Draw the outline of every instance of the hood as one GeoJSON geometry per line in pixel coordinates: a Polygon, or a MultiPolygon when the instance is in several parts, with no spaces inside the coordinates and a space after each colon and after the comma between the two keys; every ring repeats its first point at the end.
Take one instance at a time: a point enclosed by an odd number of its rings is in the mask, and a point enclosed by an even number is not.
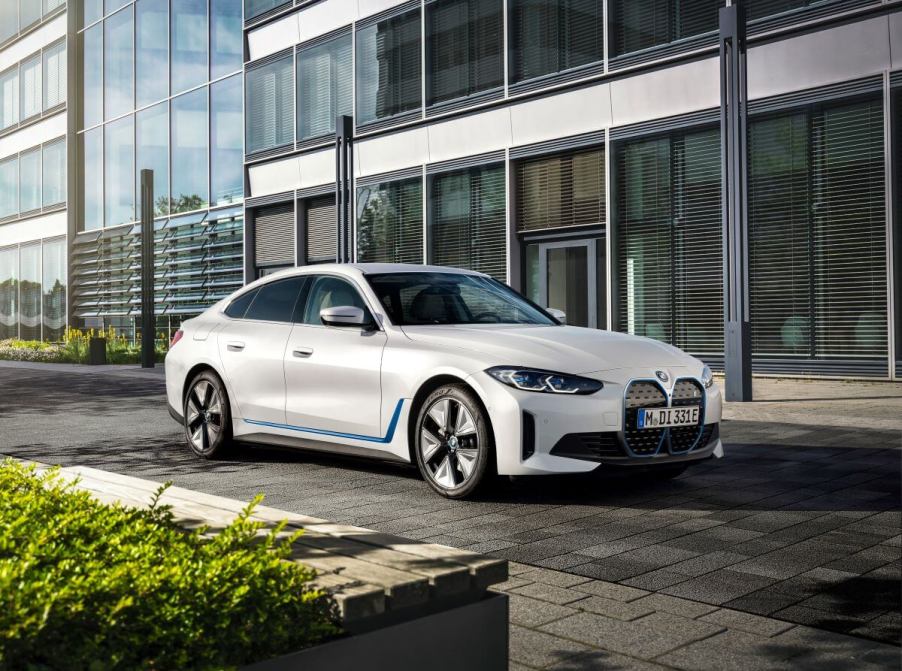
{"type": "Polygon", "coordinates": [[[674,347],[652,339],[615,332],[569,326],[493,325],[436,326],[404,326],[403,331],[412,340],[437,348],[455,348],[478,354],[486,365],[516,365],[576,374],[626,368],[664,368],[694,365],[695,359],[674,347]]]}

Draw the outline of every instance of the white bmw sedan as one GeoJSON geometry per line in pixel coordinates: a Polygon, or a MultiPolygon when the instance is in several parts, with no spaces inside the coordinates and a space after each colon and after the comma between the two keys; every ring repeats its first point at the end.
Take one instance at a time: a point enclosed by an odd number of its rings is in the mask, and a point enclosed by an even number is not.
{"type": "Polygon", "coordinates": [[[483,274],[444,267],[404,265],[354,264],[311,266],[274,273],[248,285],[181,326],[165,360],[169,413],[183,425],[189,446],[199,457],[217,458],[239,441],[272,444],[416,463],[425,480],[441,495],[458,499],[471,494],[490,474],[519,475],[586,472],[599,468],[631,467],[646,477],[673,477],[695,462],[724,454],[718,433],[722,402],[708,366],[674,347],[642,337],[563,325],[563,313],[543,310],[507,286],[483,274]]]}

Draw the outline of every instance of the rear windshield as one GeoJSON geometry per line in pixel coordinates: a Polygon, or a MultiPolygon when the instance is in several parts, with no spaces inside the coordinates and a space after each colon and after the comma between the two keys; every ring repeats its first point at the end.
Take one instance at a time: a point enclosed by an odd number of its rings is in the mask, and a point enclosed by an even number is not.
{"type": "Polygon", "coordinates": [[[394,324],[398,325],[507,324],[555,325],[559,323],[540,308],[507,286],[493,279],[480,276],[437,272],[405,272],[367,275],[366,278],[394,324]]]}

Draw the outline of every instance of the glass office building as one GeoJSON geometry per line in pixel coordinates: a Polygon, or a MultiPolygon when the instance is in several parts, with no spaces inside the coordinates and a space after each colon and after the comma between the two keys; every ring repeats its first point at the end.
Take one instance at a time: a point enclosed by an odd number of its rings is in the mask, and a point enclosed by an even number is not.
{"type": "Polygon", "coordinates": [[[243,154],[242,3],[238,0],[87,0],[75,32],[81,55],[79,74],[83,95],[77,111],[76,156],[80,202],[74,218],[72,317],[86,325],[113,326],[129,332],[140,313],[140,265],[141,170],[153,170],[153,212],[156,246],[156,308],[160,328],[171,327],[184,317],[194,315],[242,284],[243,154]]]}
{"type": "MultiPolygon", "coordinates": [[[[419,0],[366,3],[245,0],[247,233],[246,280],[285,266],[328,260],[336,255],[335,117],[354,117],[353,258],[360,261],[431,263],[476,269],[508,282],[541,304],[566,311],[570,324],[623,331],[671,343],[722,367],[724,350],[723,229],[718,35],[720,0],[419,0]]],[[[749,123],[746,191],[753,361],[756,372],[879,377],[902,377],[899,234],[902,79],[902,10],[876,0],[748,1],[749,123]]]]}

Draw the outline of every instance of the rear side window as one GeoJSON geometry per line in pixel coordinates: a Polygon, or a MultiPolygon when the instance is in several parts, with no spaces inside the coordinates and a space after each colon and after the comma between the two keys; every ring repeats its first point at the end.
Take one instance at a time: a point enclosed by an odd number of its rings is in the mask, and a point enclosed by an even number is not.
{"type": "Polygon", "coordinates": [[[231,318],[240,319],[244,317],[248,308],[260,289],[254,289],[243,294],[234,300],[232,302],[225,310],[225,314],[231,318]]]}
{"type": "Polygon", "coordinates": [[[244,316],[245,319],[281,322],[291,322],[297,301],[305,280],[303,277],[294,277],[268,283],[261,287],[244,316]]]}

